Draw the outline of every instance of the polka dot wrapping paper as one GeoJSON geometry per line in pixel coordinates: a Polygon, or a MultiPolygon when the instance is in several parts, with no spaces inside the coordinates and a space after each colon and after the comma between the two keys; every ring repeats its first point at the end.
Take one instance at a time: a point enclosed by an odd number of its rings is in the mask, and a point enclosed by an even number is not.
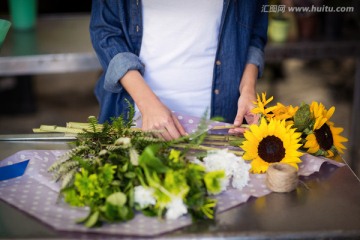
{"type": "MultiPolygon", "coordinates": [[[[177,118],[187,133],[191,134],[196,132],[197,128],[198,125],[201,120],[199,117],[195,117],[182,114],[176,112],[172,112],[177,118]]],[[[224,123],[225,122],[214,121],[208,120],[207,123],[207,130],[211,130],[213,127],[218,126],[228,126],[232,124],[224,123]]],[[[141,115],[137,112],[134,118],[135,119],[136,119],[135,123],[135,127],[141,128],[142,124],[142,123],[141,115]]],[[[229,130],[224,129],[223,131],[217,131],[217,133],[225,133],[229,130]]]]}
{"type": "MultiPolygon", "coordinates": [[[[0,167],[9,165],[30,159],[29,164],[23,176],[8,180],[0,181],[0,198],[6,202],[25,212],[57,230],[68,231],[100,233],[133,236],[154,236],[179,229],[186,226],[190,225],[192,221],[190,216],[184,216],[176,220],[163,220],[156,218],[146,217],[140,213],[136,214],[135,218],[129,222],[112,224],[105,224],[98,228],[87,228],[80,224],[76,224],[76,220],[87,215],[88,209],[72,207],[64,203],[62,199],[58,197],[60,187],[59,183],[54,182],[51,175],[47,171],[50,165],[61,155],[66,151],[62,150],[25,150],[16,153],[0,162],[0,167]]],[[[242,190],[230,189],[215,197],[218,199],[217,214],[244,203],[251,197],[260,197],[269,194],[271,191],[265,186],[265,174],[250,174],[250,180],[246,186],[242,190]]],[[[308,176],[318,171],[325,162],[330,166],[328,171],[333,171],[344,164],[340,163],[324,158],[315,157],[307,154],[301,157],[303,162],[299,165],[299,175],[304,176],[308,176]]],[[[183,117],[179,118],[187,131],[195,129],[200,119],[183,117]],[[187,120],[187,124],[183,123],[187,120]]],[[[212,122],[209,127],[216,125],[225,124],[212,122]]]]}

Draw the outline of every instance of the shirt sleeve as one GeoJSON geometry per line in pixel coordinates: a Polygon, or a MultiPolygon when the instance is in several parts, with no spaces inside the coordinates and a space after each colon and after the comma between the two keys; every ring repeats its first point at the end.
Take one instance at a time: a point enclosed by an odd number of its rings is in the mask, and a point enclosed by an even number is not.
{"type": "Polygon", "coordinates": [[[258,0],[256,5],[255,22],[251,36],[250,45],[247,55],[247,63],[251,63],[257,66],[259,70],[259,77],[261,77],[263,73],[264,69],[264,50],[267,40],[268,17],[268,15],[266,12],[262,12],[263,6],[268,4],[268,0],[258,0]]]}
{"type": "Polygon", "coordinates": [[[121,92],[123,88],[119,81],[129,70],[139,70],[142,74],[144,71],[144,66],[137,55],[135,53],[127,31],[126,20],[127,13],[123,3],[123,1],[105,0],[93,0],[90,23],[90,35],[92,44],[105,73],[105,77],[104,88],[108,91],[116,93],[121,92]]]}
{"type": "Polygon", "coordinates": [[[122,87],[119,81],[129,70],[137,70],[142,74],[144,74],[144,66],[140,61],[137,55],[134,54],[129,52],[122,52],[114,56],[110,62],[107,70],[105,76],[104,88],[108,91],[116,93],[122,91],[122,87]]]}
{"type": "Polygon", "coordinates": [[[247,63],[251,63],[257,66],[259,71],[258,77],[260,78],[262,76],[264,69],[264,64],[265,66],[264,59],[264,52],[260,49],[256,47],[252,46],[250,46],[248,50],[247,59],[247,63]]]}

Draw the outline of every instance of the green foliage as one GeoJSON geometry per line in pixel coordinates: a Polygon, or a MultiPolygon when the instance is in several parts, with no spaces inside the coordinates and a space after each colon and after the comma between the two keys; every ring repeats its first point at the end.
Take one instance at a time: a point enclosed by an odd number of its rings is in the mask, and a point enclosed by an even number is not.
{"type": "Polygon", "coordinates": [[[229,145],[236,147],[241,146],[242,144],[245,140],[245,138],[241,137],[237,137],[237,139],[231,140],[229,140],[229,145]]]}
{"type": "Polygon", "coordinates": [[[207,121],[208,110],[206,110],[201,119],[199,125],[197,129],[194,133],[190,135],[190,144],[193,145],[197,145],[201,144],[204,140],[207,134],[208,126],[208,119],[207,121]]]}
{"type": "Polygon", "coordinates": [[[132,209],[127,206],[126,207],[127,198],[125,194],[121,192],[117,192],[110,195],[106,198],[105,206],[102,209],[107,220],[111,222],[118,221],[124,221],[132,218],[133,217],[133,213],[132,209]]]}
{"type": "Polygon", "coordinates": [[[224,171],[214,171],[212,172],[206,173],[204,178],[206,186],[209,192],[213,194],[216,194],[220,192],[222,188],[221,185],[221,178],[222,180],[225,176],[225,175],[224,171]]]}
{"type": "Polygon", "coordinates": [[[159,151],[160,151],[161,147],[161,145],[151,145],[147,147],[146,147],[143,152],[139,158],[139,164],[148,168],[156,170],[156,172],[158,172],[165,173],[168,169],[163,163],[161,159],[156,156],[159,151]]]}
{"type": "Polygon", "coordinates": [[[205,198],[205,203],[201,206],[201,210],[207,218],[212,219],[214,218],[214,209],[217,203],[217,200],[215,199],[207,198],[206,200],[205,198]]]}
{"type": "Polygon", "coordinates": [[[308,128],[312,121],[312,118],[310,110],[310,106],[307,104],[302,104],[297,111],[294,116],[294,127],[298,130],[296,131],[302,132],[307,128],[308,128]]]}
{"type": "MultiPolygon", "coordinates": [[[[188,150],[182,151],[176,150],[171,146],[180,141],[189,141],[185,138],[167,142],[155,137],[150,133],[134,130],[132,121],[127,122],[121,117],[112,119],[112,123],[104,123],[100,129],[96,118],[90,116],[88,130],[78,136],[75,148],[62,156],[53,164],[49,170],[57,180],[62,181],[62,188],[61,193],[66,203],[73,206],[82,207],[86,206],[90,208],[88,216],[78,221],[88,227],[97,227],[103,222],[127,221],[134,217],[135,211],[139,211],[148,216],[156,216],[163,217],[167,210],[168,204],[175,198],[180,198],[194,218],[213,218],[216,201],[209,198],[208,193],[213,193],[218,191],[220,179],[223,175],[218,172],[212,174],[206,173],[204,167],[189,162],[186,157],[188,150]],[[140,209],[135,203],[134,188],[139,185],[153,189],[153,196],[156,200],[156,204],[140,209]]],[[[206,132],[206,122],[205,117],[199,127],[198,132],[206,132]]],[[[203,137],[192,139],[192,144],[197,144],[202,141],[203,137]]],[[[129,115],[133,119],[133,110],[130,106],[129,115]]]]}
{"type": "Polygon", "coordinates": [[[216,117],[212,117],[211,120],[213,121],[224,122],[225,119],[223,117],[219,116],[214,116],[216,117]]]}

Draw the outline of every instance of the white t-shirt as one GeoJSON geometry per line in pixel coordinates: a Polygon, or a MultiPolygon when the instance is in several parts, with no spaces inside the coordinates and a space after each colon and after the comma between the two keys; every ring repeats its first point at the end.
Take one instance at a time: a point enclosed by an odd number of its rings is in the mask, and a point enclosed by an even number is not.
{"type": "Polygon", "coordinates": [[[143,18],[143,35],[140,56],[141,61],[145,64],[145,71],[144,78],[150,87],[165,105],[171,110],[184,114],[201,117],[207,109],[210,110],[212,80],[213,78],[213,69],[218,42],[218,38],[223,4],[223,0],[142,0],[143,18]]]}

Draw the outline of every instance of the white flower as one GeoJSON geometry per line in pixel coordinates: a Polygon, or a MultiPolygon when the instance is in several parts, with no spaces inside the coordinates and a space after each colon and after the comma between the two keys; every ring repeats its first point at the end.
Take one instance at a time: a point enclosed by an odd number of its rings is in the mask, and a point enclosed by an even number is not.
{"type": "Polygon", "coordinates": [[[236,170],[234,170],[233,174],[232,183],[232,187],[233,187],[240,190],[247,185],[248,181],[250,180],[250,176],[249,172],[251,167],[251,165],[247,163],[241,158],[238,159],[236,166],[237,164],[236,170]]]}
{"type": "Polygon", "coordinates": [[[131,139],[128,137],[120,137],[122,138],[118,138],[115,142],[114,144],[120,146],[124,147],[122,148],[127,148],[131,146],[131,139]]]}
{"type": "Polygon", "coordinates": [[[172,220],[176,219],[185,214],[188,212],[187,209],[186,205],[184,204],[182,199],[178,197],[175,197],[168,203],[167,208],[166,215],[166,219],[170,219],[172,220]]]}
{"type": "Polygon", "coordinates": [[[99,152],[99,156],[103,156],[103,155],[107,154],[108,151],[104,149],[99,152]]]}
{"type": "Polygon", "coordinates": [[[221,150],[209,151],[207,156],[203,159],[205,168],[207,172],[221,170],[225,171],[225,178],[222,182],[222,190],[226,190],[231,181],[231,186],[237,189],[242,189],[248,183],[249,179],[249,170],[251,166],[242,159],[242,157],[239,157],[232,153],[230,153],[226,148],[221,150]]]}
{"type": "Polygon", "coordinates": [[[156,204],[156,200],[153,195],[154,190],[151,188],[146,188],[140,185],[134,188],[134,201],[139,205],[141,209],[148,207],[150,205],[154,205],[156,204]]]}
{"type": "Polygon", "coordinates": [[[139,164],[139,155],[136,149],[134,148],[130,148],[129,152],[130,158],[131,163],[135,166],[138,166],[139,164]]]}

